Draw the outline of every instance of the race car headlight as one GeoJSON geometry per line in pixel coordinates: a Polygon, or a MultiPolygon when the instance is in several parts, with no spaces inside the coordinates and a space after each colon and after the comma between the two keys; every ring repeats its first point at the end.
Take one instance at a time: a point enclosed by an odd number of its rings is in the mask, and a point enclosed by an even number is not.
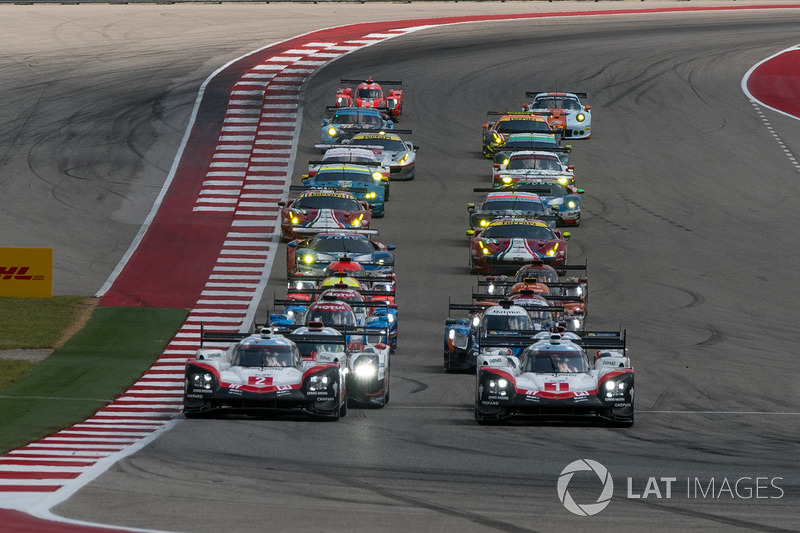
{"type": "Polygon", "coordinates": [[[572,200],[568,202],[567,205],[570,209],[574,209],[576,206],[576,205],[575,201],[572,201],[572,200]]]}
{"type": "Polygon", "coordinates": [[[303,262],[307,264],[313,264],[315,261],[314,255],[308,254],[303,257],[303,262]]]}
{"type": "Polygon", "coordinates": [[[559,246],[558,247],[558,243],[556,243],[556,245],[552,248],[546,252],[546,255],[550,257],[551,257],[555,256],[559,246]]]}
{"type": "Polygon", "coordinates": [[[487,293],[490,294],[494,294],[495,286],[494,284],[490,284],[487,288],[487,293]]]}
{"type": "Polygon", "coordinates": [[[363,214],[360,215],[360,216],[352,220],[351,223],[352,226],[357,227],[361,225],[363,220],[363,214]]]}
{"type": "Polygon", "coordinates": [[[335,137],[338,135],[338,131],[335,127],[331,127],[327,129],[326,133],[331,137],[335,137]]]}
{"type": "Polygon", "coordinates": [[[465,350],[469,343],[469,335],[462,331],[451,329],[448,333],[448,337],[456,349],[465,350]]]}
{"type": "Polygon", "coordinates": [[[488,386],[488,392],[492,394],[498,394],[504,397],[507,393],[506,390],[509,384],[508,380],[502,378],[495,380],[489,380],[487,384],[488,386]]]}
{"type": "Polygon", "coordinates": [[[407,154],[405,154],[402,158],[397,161],[397,164],[400,165],[405,165],[408,159],[409,155],[407,154]]]}
{"type": "Polygon", "coordinates": [[[482,251],[484,255],[488,255],[492,253],[491,252],[488,248],[484,247],[483,246],[482,251]]]}
{"type": "Polygon", "coordinates": [[[375,378],[378,374],[378,369],[374,359],[362,357],[355,361],[353,370],[356,377],[362,379],[370,379],[375,378]]]}
{"type": "Polygon", "coordinates": [[[627,384],[622,381],[608,380],[605,384],[606,393],[606,397],[612,397],[617,394],[621,393],[626,388],[627,384]]]}
{"type": "Polygon", "coordinates": [[[365,198],[369,199],[373,199],[376,198],[377,194],[374,192],[370,192],[365,194],[365,198]]]}
{"type": "Polygon", "coordinates": [[[558,178],[558,182],[563,185],[566,185],[571,180],[567,177],[565,176],[561,176],[558,178]]]}
{"type": "Polygon", "coordinates": [[[503,176],[501,179],[502,182],[507,185],[512,183],[513,182],[513,178],[509,176],[503,176]]]}
{"type": "Polygon", "coordinates": [[[480,322],[480,318],[476,316],[476,317],[473,318],[472,323],[473,327],[477,327],[478,326],[480,322]]]}
{"type": "Polygon", "coordinates": [[[328,385],[329,380],[328,376],[313,375],[309,378],[308,385],[308,391],[317,391],[326,389],[328,385]]]}
{"type": "Polygon", "coordinates": [[[581,113],[578,113],[576,116],[576,120],[579,122],[583,122],[586,118],[585,114],[581,113]]]}
{"type": "Polygon", "coordinates": [[[291,222],[294,226],[295,225],[299,224],[300,221],[298,217],[294,216],[291,218],[291,222]]]}
{"type": "Polygon", "coordinates": [[[508,165],[509,161],[509,159],[507,158],[502,161],[502,165],[508,165]]]}
{"type": "Polygon", "coordinates": [[[480,222],[480,226],[483,227],[487,226],[488,225],[488,221],[484,219],[481,219],[480,222]]]}
{"type": "Polygon", "coordinates": [[[499,144],[503,142],[503,137],[499,134],[495,132],[492,135],[494,142],[499,144]]]}
{"type": "Polygon", "coordinates": [[[375,180],[379,181],[383,179],[383,175],[381,172],[375,171],[377,172],[373,172],[372,176],[375,180]]]}
{"type": "Polygon", "coordinates": [[[198,373],[193,373],[191,376],[191,381],[193,388],[200,388],[208,390],[212,389],[213,377],[211,374],[203,372],[198,373]]]}

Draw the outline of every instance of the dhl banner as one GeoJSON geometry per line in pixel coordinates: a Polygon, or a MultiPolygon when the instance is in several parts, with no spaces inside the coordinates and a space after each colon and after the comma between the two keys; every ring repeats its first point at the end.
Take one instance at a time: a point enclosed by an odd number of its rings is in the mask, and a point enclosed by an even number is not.
{"type": "Polygon", "coordinates": [[[53,262],[53,252],[51,248],[0,248],[0,297],[14,297],[18,298],[37,297],[52,297],[53,262]]]}

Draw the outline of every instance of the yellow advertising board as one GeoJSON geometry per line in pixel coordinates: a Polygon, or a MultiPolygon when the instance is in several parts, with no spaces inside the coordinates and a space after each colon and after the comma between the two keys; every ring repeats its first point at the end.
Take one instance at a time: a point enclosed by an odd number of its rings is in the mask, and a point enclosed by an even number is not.
{"type": "Polygon", "coordinates": [[[53,261],[53,252],[51,248],[0,248],[0,297],[26,298],[31,297],[52,297],[53,261]]]}

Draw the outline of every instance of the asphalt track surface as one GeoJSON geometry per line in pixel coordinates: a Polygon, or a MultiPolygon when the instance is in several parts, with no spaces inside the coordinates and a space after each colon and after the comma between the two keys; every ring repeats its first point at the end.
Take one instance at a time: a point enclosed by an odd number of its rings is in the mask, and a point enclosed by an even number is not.
{"type": "MultiPolygon", "coordinates": [[[[799,153],[797,121],[752,105],[740,90],[741,77],[760,60],[795,44],[800,15],[794,11],[608,16],[580,21],[560,19],[433,28],[371,47],[337,61],[316,75],[306,89],[299,161],[313,157],[320,113],[342,76],[402,77],[409,101],[401,124],[421,147],[417,181],[394,184],[386,218],[378,222],[382,241],[397,244],[401,340],[393,365],[392,401],[384,410],[353,410],[339,423],[241,419],[184,421],[138,453],[123,460],[54,511],[66,517],[121,526],[176,531],[328,530],[539,531],[556,526],[571,530],[796,530],[798,521],[797,403],[795,351],[798,290],[795,208],[798,170],[788,154],[799,153]],[[441,333],[449,299],[468,300],[474,280],[466,271],[466,203],[478,199],[471,187],[487,184],[490,164],[478,154],[484,111],[519,105],[526,90],[555,88],[589,92],[595,123],[593,139],[572,144],[579,185],[586,188],[584,221],[569,244],[571,261],[589,260],[591,328],[626,328],[637,374],[637,424],[628,430],[568,425],[477,426],[471,417],[474,377],[441,373],[441,333]],[[615,480],[614,498],[603,512],[590,518],[571,515],[557,499],[556,482],[566,465],[583,457],[603,463],[615,480]],[[674,478],[671,497],[656,498],[650,477],[665,497],[666,478],[674,478]],[[715,498],[695,491],[698,480],[704,492],[713,478],[715,498]],[[723,489],[723,479],[732,487],[741,480],[736,498],[723,489]]],[[[24,228],[21,246],[52,238],[66,255],[55,287],[65,293],[93,293],[104,282],[146,215],[170,165],[200,82],[222,63],[268,43],[253,18],[236,23],[220,17],[214,29],[199,30],[203,17],[174,17],[172,11],[119,38],[113,12],[102,15],[109,24],[101,33],[75,36],[76,20],[52,10],[54,36],[70,53],[25,44],[29,54],[14,54],[8,109],[17,109],[26,126],[4,145],[5,186],[20,200],[2,214],[38,223],[24,228]],[[173,38],[162,37],[166,27],[178,28],[173,38]]],[[[596,477],[576,475],[568,487],[575,501],[594,502],[601,491],[596,477]]],[[[282,256],[279,252],[264,304],[281,288],[282,256]]]]}

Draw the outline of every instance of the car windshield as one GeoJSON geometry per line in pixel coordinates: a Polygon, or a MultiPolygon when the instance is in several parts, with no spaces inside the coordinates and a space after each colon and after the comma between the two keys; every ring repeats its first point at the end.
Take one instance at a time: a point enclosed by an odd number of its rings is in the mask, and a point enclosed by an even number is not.
{"type": "Polygon", "coordinates": [[[370,173],[354,171],[346,169],[336,169],[332,170],[322,170],[317,173],[314,178],[314,183],[333,183],[342,181],[346,181],[358,183],[372,183],[373,179],[370,173]]]}
{"type": "Polygon", "coordinates": [[[521,133],[530,132],[549,132],[550,129],[547,123],[543,121],[518,119],[513,119],[509,120],[502,120],[497,125],[496,130],[501,133],[512,133],[517,132],[521,133]]]}
{"type": "Polygon", "coordinates": [[[345,347],[343,344],[310,342],[296,341],[301,355],[304,357],[316,357],[317,354],[323,352],[332,352],[337,353],[345,351],[345,347]]]}
{"type": "Polygon", "coordinates": [[[550,148],[554,148],[559,146],[557,142],[544,140],[522,139],[514,140],[513,139],[506,142],[503,146],[503,150],[506,152],[512,151],[533,150],[545,150],[550,148]]]}
{"type": "Polygon", "coordinates": [[[559,281],[558,273],[553,268],[548,265],[527,265],[527,266],[520,268],[515,276],[515,282],[523,282],[529,279],[535,279],[540,283],[555,283],[559,281]]]}
{"type": "Polygon", "coordinates": [[[553,351],[541,352],[536,351],[528,354],[523,369],[524,372],[544,373],[583,373],[588,371],[588,366],[587,361],[582,352],[574,351],[569,351],[557,352],[553,351]]]}
{"type": "Polygon", "coordinates": [[[350,144],[354,146],[382,146],[385,151],[403,151],[407,149],[401,140],[383,137],[359,137],[353,139],[350,144]]]}
{"type": "Polygon", "coordinates": [[[372,126],[379,127],[383,125],[384,121],[379,115],[349,112],[347,113],[336,113],[333,117],[331,121],[334,124],[355,124],[365,126],[372,126]]]}
{"type": "Polygon", "coordinates": [[[378,99],[382,98],[382,92],[380,89],[372,88],[358,88],[357,91],[357,97],[363,98],[374,99],[378,99]]]}
{"type": "Polygon", "coordinates": [[[528,330],[533,329],[533,325],[529,316],[520,314],[484,314],[479,325],[482,329],[492,331],[492,330],[511,331],[528,330]]]}
{"type": "Polygon", "coordinates": [[[576,110],[580,110],[581,108],[579,101],[573,98],[555,97],[539,97],[534,100],[531,107],[534,109],[553,109],[576,110]]]}
{"type": "Polygon", "coordinates": [[[340,211],[358,211],[362,209],[361,205],[358,202],[351,198],[330,195],[330,196],[319,195],[319,196],[312,195],[302,197],[297,199],[291,207],[295,209],[330,209],[340,211]]]}
{"type": "Polygon", "coordinates": [[[234,355],[232,359],[232,365],[242,367],[282,367],[293,366],[293,355],[294,351],[292,347],[287,345],[242,344],[237,347],[234,355]]]}
{"type": "Polygon", "coordinates": [[[522,156],[512,156],[506,168],[510,170],[532,169],[541,170],[561,170],[560,160],[555,156],[533,155],[526,155],[522,156]]]}
{"type": "Polygon", "coordinates": [[[308,246],[313,250],[320,252],[363,254],[373,253],[374,249],[371,243],[366,237],[359,235],[317,235],[308,246]]]}
{"type": "Polygon", "coordinates": [[[321,322],[328,327],[339,327],[344,326],[353,327],[357,325],[355,315],[351,310],[342,308],[341,304],[337,306],[326,305],[322,306],[312,306],[306,313],[304,320],[305,325],[311,322],[321,322]]]}
{"type": "Polygon", "coordinates": [[[554,238],[552,232],[548,227],[529,224],[501,224],[488,227],[484,232],[482,237],[492,239],[499,239],[518,238],[536,240],[550,240],[554,238]]]}
{"type": "Polygon", "coordinates": [[[528,199],[524,200],[516,199],[492,199],[484,202],[482,208],[485,211],[517,211],[526,213],[543,214],[545,211],[541,201],[528,199]]]}
{"type": "Polygon", "coordinates": [[[554,182],[517,182],[515,186],[515,190],[536,192],[538,194],[548,196],[564,196],[568,194],[565,188],[561,184],[554,182]]]}
{"type": "Polygon", "coordinates": [[[340,154],[327,155],[322,159],[326,162],[359,163],[373,163],[377,162],[376,158],[373,156],[349,153],[338,153],[340,154]]]}

